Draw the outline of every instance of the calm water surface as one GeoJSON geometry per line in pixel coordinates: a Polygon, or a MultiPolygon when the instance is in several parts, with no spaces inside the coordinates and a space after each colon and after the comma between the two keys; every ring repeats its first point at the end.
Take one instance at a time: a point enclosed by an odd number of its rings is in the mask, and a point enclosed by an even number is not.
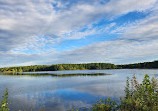
{"type": "MultiPolygon", "coordinates": [[[[114,99],[118,99],[120,97],[124,95],[124,88],[126,81],[127,76],[131,78],[134,73],[140,82],[143,78],[145,74],[149,74],[151,76],[158,76],[158,70],[142,69],[118,69],[116,70],[87,70],[65,71],[59,71],[39,72],[37,73],[44,74],[65,74],[92,73],[90,74],[99,73],[105,73],[110,74],[112,75],[92,76],[84,76],[62,77],[54,77],[50,75],[46,76],[42,76],[20,75],[16,76],[10,75],[4,75],[0,74],[0,93],[4,91],[6,87],[7,88],[9,89],[9,98],[11,102],[11,103],[10,107],[11,111],[25,110],[30,111],[30,110],[35,111],[39,111],[44,106],[46,111],[65,111],[74,108],[82,109],[90,107],[91,105],[101,98],[105,98],[110,97],[114,99]]],[[[32,72],[28,74],[34,74],[34,72],[32,72]]]]}

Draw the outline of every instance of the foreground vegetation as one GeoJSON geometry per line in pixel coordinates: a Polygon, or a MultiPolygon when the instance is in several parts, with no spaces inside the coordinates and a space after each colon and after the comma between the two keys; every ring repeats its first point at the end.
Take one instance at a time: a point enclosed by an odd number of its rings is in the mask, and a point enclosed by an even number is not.
{"type": "Polygon", "coordinates": [[[145,76],[141,84],[139,84],[135,76],[130,80],[131,79],[127,78],[126,86],[124,92],[125,90],[125,97],[120,99],[120,101],[114,101],[109,98],[108,99],[103,101],[102,99],[95,104],[93,105],[92,110],[95,111],[158,111],[158,80],[155,78],[150,79],[148,75],[145,75],[145,76]]]}
{"type": "Polygon", "coordinates": [[[0,111],[9,111],[10,109],[8,107],[9,103],[8,98],[8,90],[7,87],[3,95],[2,96],[2,100],[0,104],[0,111]]]}
{"type": "MultiPolygon", "coordinates": [[[[155,78],[150,79],[148,75],[145,75],[144,79],[143,79],[142,83],[139,84],[137,80],[135,74],[132,79],[128,78],[127,77],[126,86],[124,92],[125,92],[125,96],[119,100],[111,100],[111,98],[105,99],[106,100],[101,99],[94,104],[93,105],[91,108],[92,111],[158,111],[158,80],[155,78]]],[[[72,109],[72,111],[77,111],[79,110],[72,109]]]]}

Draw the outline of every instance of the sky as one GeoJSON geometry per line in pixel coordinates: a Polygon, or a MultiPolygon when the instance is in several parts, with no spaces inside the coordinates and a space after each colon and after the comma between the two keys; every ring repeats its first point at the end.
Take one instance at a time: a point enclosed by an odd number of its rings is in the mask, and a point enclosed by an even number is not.
{"type": "Polygon", "coordinates": [[[37,65],[50,64],[73,63],[93,63],[95,62],[100,63],[104,63],[125,64],[149,61],[158,60],[158,0],[0,0],[0,67],[16,66],[37,65]]]}

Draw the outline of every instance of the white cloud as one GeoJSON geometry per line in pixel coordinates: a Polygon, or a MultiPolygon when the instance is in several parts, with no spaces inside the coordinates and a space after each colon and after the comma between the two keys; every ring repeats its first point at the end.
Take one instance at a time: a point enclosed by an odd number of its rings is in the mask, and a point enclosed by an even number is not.
{"type": "Polygon", "coordinates": [[[110,16],[110,17],[127,13],[133,11],[144,11],[147,9],[152,8],[153,4],[157,1],[155,0],[142,0],[138,1],[136,0],[132,1],[130,0],[126,1],[122,0],[116,1],[112,0],[109,2],[104,4],[104,5],[94,1],[90,3],[89,1],[79,2],[75,4],[73,4],[68,7],[66,7],[66,4],[70,4],[71,3],[66,3],[62,1],[47,1],[47,2],[42,0],[38,1],[26,0],[21,1],[17,0],[13,1],[7,0],[4,1],[1,1],[0,10],[1,19],[0,24],[0,34],[1,44],[4,44],[0,46],[0,47],[5,50],[11,50],[15,48],[15,47],[19,47],[27,43],[28,43],[27,39],[33,39],[31,38],[35,35],[55,35],[51,38],[59,37],[63,40],[63,34],[67,33],[71,33],[72,31],[76,31],[82,27],[82,26],[90,24],[94,22],[95,22],[103,17],[107,17],[110,16]],[[53,3],[57,3],[57,7],[62,10],[56,10],[54,6],[53,8],[53,3]],[[66,8],[64,8],[64,4],[66,8]]]}
{"type": "MultiPolygon", "coordinates": [[[[51,0],[47,1],[42,0],[38,1],[30,0],[25,0],[21,1],[17,0],[13,1],[9,0],[4,0],[6,1],[1,1],[0,8],[0,50],[1,63],[10,64],[24,64],[25,62],[30,63],[30,62],[39,64],[42,63],[48,63],[81,62],[119,62],[117,58],[124,59],[144,57],[143,54],[146,57],[157,54],[156,48],[157,36],[158,32],[157,31],[157,19],[156,10],[155,6],[158,0],[125,0],[112,0],[108,2],[104,2],[104,5],[99,3],[103,0],[97,1],[98,0],[90,1],[80,1],[73,3],[71,1],[69,2],[51,0]],[[16,54],[10,53],[14,50],[17,49],[21,50],[30,47],[34,47],[33,50],[37,49],[37,50],[44,46],[48,43],[52,43],[59,42],[63,39],[66,39],[65,34],[70,34],[69,38],[73,39],[80,38],[90,35],[98,33],[103,30],[93,29],[93,27],[89,27],[86,32],[77,32],[81,29],[86,26],[87,27],[101,19],[105,18],[105,19],[109,20],[127,13],[135,11],[149,11],[153,9],[155,13],[136,24],[129,27],[123,27],[122,30],[125,30],[123,37],[114,41],[102,42],[98,44],[94,44],[84,47],[76,49],[70,51],[56,52],[53,51],[52,53],[39,55],[29,54],[16,54]],[[53,4],[58,4],[54,7],[53,4]],[[13,60],[15,62],[10,62],[13,60]],[[33,56],[37,56],[36,58],[33,56]]],[[[105,30],[117,24],[113,23],[107,27],[102,28],[105,30]]],[[[116,30],[115,29],[115,33],[120,31],[116,30]]]]}
{"type": "MultiPolygon", "coordinates": [[[[158,22],[158,16],[157,16],[154,11],[151,15],[142,20],[131,25],[132,24],[123,27],[124,31],[123,36],[115,40],[111,41],[107,41],[94,44],[84,47],[69,51],[65,52],[65,55],[61,55],[65,58],[64,59],[72,62],[74,61],[79,62],[105,62],[122,63],[126,63],[141,62],[147,60],[151,60],[158,59],[157,57],[158,51],[158,26],[157,28],[158,22]]],[[[117,30],[115,32],[119,31],[121,30],[117,30]]]]}

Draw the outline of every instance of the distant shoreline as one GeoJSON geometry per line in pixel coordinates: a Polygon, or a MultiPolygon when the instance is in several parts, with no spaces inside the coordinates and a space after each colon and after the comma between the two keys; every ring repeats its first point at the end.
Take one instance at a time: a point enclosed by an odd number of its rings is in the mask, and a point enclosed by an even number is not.
{"type": "Polygon", "coordinates": [[[74,70],[96,70],[113,69],[158,69],[158,61],[152,61],[154,62],[149,62],[139,63],[131,64],[117,65],[109,63],[95,63],[79,64],[64,64],[48,65],[37,65],[27,66],[11,67],[0,68],[0,72],[10,73],[11,71],[11,73],[18,72],[29,72],[46,71],[57,71],[74,70]]]}

